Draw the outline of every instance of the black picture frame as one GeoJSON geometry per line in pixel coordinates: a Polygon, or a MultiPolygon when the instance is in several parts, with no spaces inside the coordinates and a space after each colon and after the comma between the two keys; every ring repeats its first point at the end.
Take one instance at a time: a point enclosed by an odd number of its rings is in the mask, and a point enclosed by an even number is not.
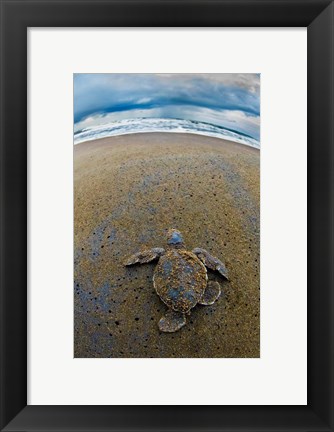
{"type": "Polygon", "coordinates": [[[2,431],[141,431],[146,430],[169,431],[203,430],[208,431],[333,431],[333,187],[334,183],[333,146],[333,47],[334,13],[333,0],[221,0],[209,1],[199,0],[179,1],[37,0],[0,0],[1,8],[1,246],[1,426],[2,431]],[[140,27],[307,27],[308,37],[307,53],[308,131],[308,233],[308,404],[304,406],[187,406],[187,400],[184,406],[27,406],[27,27],[140,27]]]}

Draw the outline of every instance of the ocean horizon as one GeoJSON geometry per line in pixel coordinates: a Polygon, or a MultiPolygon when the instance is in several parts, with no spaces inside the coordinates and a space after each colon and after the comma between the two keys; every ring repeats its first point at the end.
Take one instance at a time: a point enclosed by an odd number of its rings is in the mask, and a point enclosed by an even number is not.
{"type": "Polygon", "coordinates": [[[75,131],[74,136],[74,145],[93,140],[104,138],[129,134],[158,132],[177,133],[190,133],[232,141],[255,148],[260,149],[260,142],[253,137],[237,131],[208,123],[190,120],[167,118],[136,118],[134,119],[127,119],[111,122],[101,125],[88,127],[75,131]]]}

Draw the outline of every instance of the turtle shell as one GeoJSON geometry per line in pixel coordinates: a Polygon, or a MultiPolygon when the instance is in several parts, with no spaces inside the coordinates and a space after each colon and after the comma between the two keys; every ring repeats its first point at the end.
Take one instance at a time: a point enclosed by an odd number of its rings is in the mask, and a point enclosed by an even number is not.
{"type": "Polygon", "coordinates": [[[156,292],[164,303],[173,310],[185,313],[195,306],[202,297],[207,285],[207,274],[205,266],[194,253],[183,250],[177,250],[173,249],[166,252],[159,260],[154,272],[153,281],[156,292]]]}

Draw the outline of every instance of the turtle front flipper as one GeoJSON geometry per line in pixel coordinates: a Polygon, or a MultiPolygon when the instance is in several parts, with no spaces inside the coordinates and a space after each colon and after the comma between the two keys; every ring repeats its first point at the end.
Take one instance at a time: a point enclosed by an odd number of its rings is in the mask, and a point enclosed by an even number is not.
{"type": "Polygon", "coordinates": [[[158,324],[160,331],[164,332],[168,332],[170,333],[175,332],[181,328],[186,324],[186,319],[185,315],[181,312],[174,311],[170,308],[166,313],[160,320],[158,324]]]}
{"type": "Polygon", "coordinates": [[[152,261],[161,257],[165,252],[166,251],[162,248],[152,248],[154,249],[149,249],[143,250],[131,256],[127,259],[125,260],[124,265],[124,266],[128,266],[139,263],[139,264],[143,264],[148,263],[152,261]]]}
{"type": "Polygon", "coordinates": [[[220,274],[228,280],[228,273],[226,268],[223,262],[222,262],[217,258],[213,257],[209,252],[204,249],[200,248],[195,248],[192,252],[201,260],[206,267],[212,270],[218,271],[220,274]]]}
{"type": "Polygon", "coordinates": [[[221,288],[219,283],[215,281],[209,281],[203,295],[201,299],[198,303],[202,305],[211,305],[220,297],[221,293],[221,288]]]}

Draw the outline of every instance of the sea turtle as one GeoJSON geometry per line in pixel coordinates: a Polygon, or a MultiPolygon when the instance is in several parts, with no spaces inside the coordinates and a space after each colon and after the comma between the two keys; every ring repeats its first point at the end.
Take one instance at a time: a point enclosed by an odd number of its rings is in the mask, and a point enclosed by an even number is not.
{"type": "Polygon", "coordinates": [[[166,313],[160,320],[158,324],[159,328],[162,332],[174,332],[178,330],[186,324],[186,316],[196,304],[207,305],[213,304],[219,297],[221,293],[220,283],[213,281],[208,281],[208,279],[206,267],[212,270],[218,271],[224,278],[228,279],[226,267],[220,260],[214,257],[204,249],[200,248],[195,248],[192,252],[185,249],[184,242],[181,233],[175,229],[169,229],[167,235],[167,248],[155,248],[143,250],[129,257],[124,263],[126,267],[137,263],[142,264],[148,263],[154,260],[159,260],[154,272],[153,281],[154,287],[161,300],[167,305],[168,309],[166,313]]]}

